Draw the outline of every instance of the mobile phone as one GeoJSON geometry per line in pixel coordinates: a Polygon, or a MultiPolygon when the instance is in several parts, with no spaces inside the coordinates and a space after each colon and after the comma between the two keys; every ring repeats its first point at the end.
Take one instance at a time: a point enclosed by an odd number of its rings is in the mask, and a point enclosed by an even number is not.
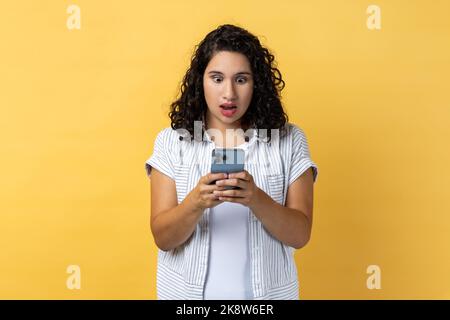
{"type": "MultiPolygon", "coordinates": [[[[216,148],[212,150],[211,173],[231,173],[244,171],[244,167],[245,151],[239,148],[216,148]]],[[[231,186],[224,186],[225,189],[240,189],[239,187],[231,186]]],[[[211,184],[215,184],[214,180],[211,184]]]]}

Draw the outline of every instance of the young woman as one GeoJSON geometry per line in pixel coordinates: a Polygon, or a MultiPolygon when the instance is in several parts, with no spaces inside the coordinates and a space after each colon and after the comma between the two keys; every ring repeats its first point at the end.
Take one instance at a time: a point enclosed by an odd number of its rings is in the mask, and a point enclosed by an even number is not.
{"type": "Polygon", "coordinates": [[[284,86],[281,74],[274,64],[274,56],[260,44],[258,38],[242,28],[231,25],[222,25],[208,34],[196,48],[190,67],[184,77],[179,99],[172,103],[170,112],[171,128],[165,128],[157,135],[152,156],[146,161],[146,169],[151,181],[151,230],[159,251],[158,256],[157,285],[158,299],[299,299],[299,289],[296,264],[293,255],[295,250],[306,245],[310,238],[313,208],[313,186],[318,174],[317,167],[311,159],[305,134],[298,126],[289,123],[280,101],[280,92],[284,86]],[[244,171],[236,173],[211,173],[211,155],[213,148],[243,148],[245,155],[244,171]],[[235,186],[241,189],[227,190],[225,186],[235,186]]]}

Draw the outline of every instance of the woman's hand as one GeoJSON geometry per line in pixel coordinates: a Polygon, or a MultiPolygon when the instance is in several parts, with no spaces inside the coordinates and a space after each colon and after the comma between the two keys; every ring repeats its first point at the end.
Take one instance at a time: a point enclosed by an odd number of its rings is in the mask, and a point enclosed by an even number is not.
{"type": "Polygon", "coordinates": [[[249,207],[251,207],[256,203],[257,203],[260,190],[256,185],[251,174],[245,170],[240,172],[228,174],[228,179],[224,179],[216,181],[216,185],[221,187],[226,186],[236,186],[242,189],[224,190],[217,190],[212,193],[218,196],[219,201],[225,201],[239,203],[249,207]]]}
{"type": "Polygon", "coordinates": [[[224,201],[219,200],[217,196],[212,193],[216,191],[224,190],[224,187],[219,186],[213,183],[217,180],[227,178],[227,173],[209,173],[201,177],[196,187],[189,193],[188,198],[192,202],[196,209],[203,210],[207,208],[211,208],[223,202],[224,201]]]}

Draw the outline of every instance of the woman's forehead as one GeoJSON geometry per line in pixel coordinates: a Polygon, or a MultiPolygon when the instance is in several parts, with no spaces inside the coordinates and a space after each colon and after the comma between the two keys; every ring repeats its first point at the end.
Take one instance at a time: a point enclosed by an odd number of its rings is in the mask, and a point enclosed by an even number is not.
{"type": "Polygon", "coordinates": [[[207,68],[207,72],[214,72],[224,74],[231,73],[229,74],[244,73],[251,73],[250,64],[246,56],[241,53],[225,51],[221,51],[216,53],[209,62],[207,68]]]}

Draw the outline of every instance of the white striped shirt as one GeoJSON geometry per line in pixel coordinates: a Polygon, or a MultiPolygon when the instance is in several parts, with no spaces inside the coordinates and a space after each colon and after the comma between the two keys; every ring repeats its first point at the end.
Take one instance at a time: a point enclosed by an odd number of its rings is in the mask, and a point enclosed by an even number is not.
{"type": "MultiPolygon", "coordinates": [[[[255,129],[246,149],[244,169],[252,175],[256,185],[281,205],[285,205],[288,187],[309,168],[313,167],[313,178],[315,183],[319,169],[311,159],[307,140],[303,130],[294,124],[286,123],[287,133],[284,137],[272,136],[270,143],[258,138],[255,129]]],[[[284,244],[271,235],[247,206],[249,211],[248,222],[252,289],[254,300],[271,300],[299,299],[299,288],[296,264],[294,258],[294,248],[284,244]]],[[[203,299],[208,264],[209,242],[209,216],[210,210],[208,207],[204,212],[190,238],[180,246],[170,251],[158,250],[157,285],[157,299],[196,300],[203,299]]],[[[150,176],[152,166],[175,181],[178,203],[182,202],[186,196],[197,184],[200,178],[210,172],[212,150],[217,146],[206,131],[202,142],[191,139],[179,139],[180,133],[170,128],[165,128],[158,133],[152,154],[145,164],[147,175],[150,176]]]]}

